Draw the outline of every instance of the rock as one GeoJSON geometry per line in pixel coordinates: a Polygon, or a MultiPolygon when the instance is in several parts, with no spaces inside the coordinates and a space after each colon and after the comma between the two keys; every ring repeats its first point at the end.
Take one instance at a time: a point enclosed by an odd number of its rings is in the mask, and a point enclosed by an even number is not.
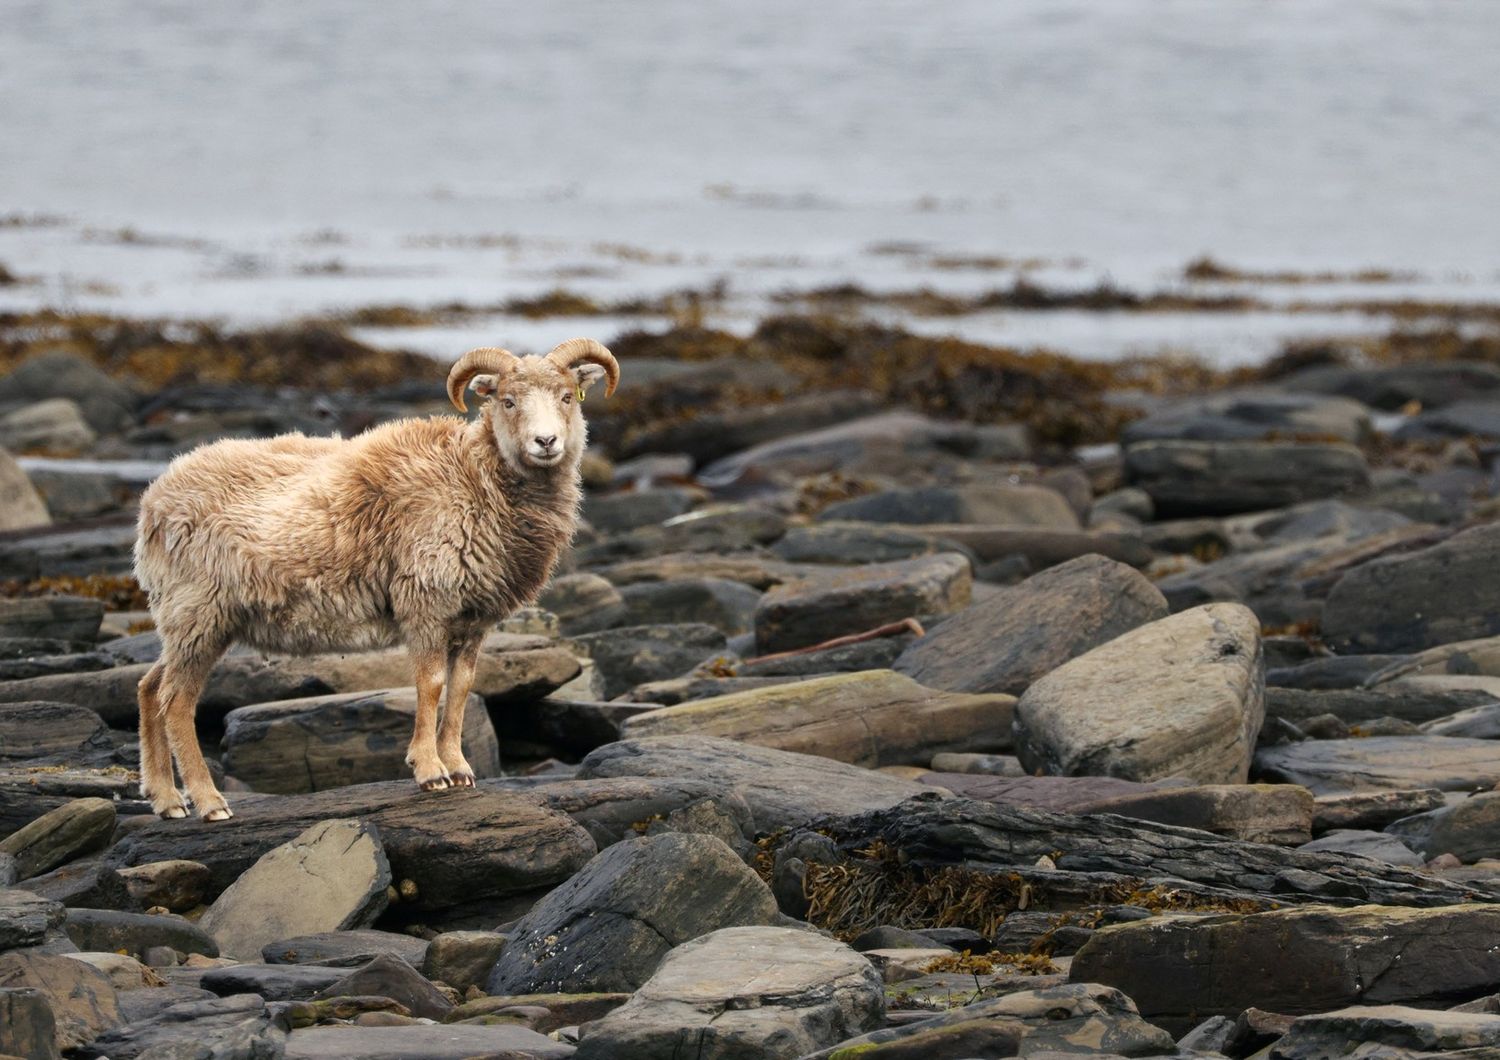
{"type": "Polygon", "coordinates": [[[487,982],[489,994],[563,991],[634,990],[648,979],[668,949],[721,927],[774,923],[779,919],[776,904],[765,884],[720,840],[710,836],[673,834],[628,840],[607,848],[571,879],[547,895],[517,923],[487,982]]]}
{"type": "Polygon", "coordinates": [[[1378,829],[1402,818],[1444,806],[1445,801],[1441,790],[1429,789],[1373,791],[1321,796],[1314,799],[1313,831],[1318,834],[1337,829],[1378,829]]]}
{"type": "MultiPolygon", "coordinates": [[[[792,528],[772,546],[771,551],[782,559],[795,563],[815,563],[852,565],[889,562],[945,552],[968,554],[968,549],[949,540],[902,525],[883,525],[874,523],[825,521],[814,525],[792,528]]],[[[969,554],[971,565],[976,558],[969,554]]]]}
{"type": "Polygon", "coordinates": [[[1268,717],[1280,718],[1298,724],[1307,719],[1330,715],[1350,723],[1364,723],[1376,718],[1395,718],[1414,723],[1421,723],[1447,718],[1458,712],[1490,699],[1489,694],[1476,690],[1436,688],[1422,685],[1414,681],[1403,681],[1375,687],[1308,691],[1296,689],[1269,688],[1266,695],[1266,712],[1268,717]]]}
{"type": "Polygon", "coordinates": [[[781,652],[864,631],[909,617],[952,613],[969,603],[973,577],[967,560],[955,553],[941,554],[811,576],[773,588],[761,599],[754,616],[757,649],[764,653],[781,652]]]}
{"type": "Polygon", "coordinates": [[[141,1056],[151,1060],[185,1060],[189,1058],[266,1058],[279,1056],[287,1038],[285,1024],[271,1013],[264,999],[254,994],[183,1002],[166,1007],[149,1018],[130,1022],[99,1037],[83,1055],[100,1060],[133,1060],[141,1056]]]}
{"type": "Polygon", "coordinates": [[[0,704],[0,759],[21,759],[71,755],[82,756],[92,751],[113,750],[107,728],[98,714],[86,708],[67,704],[29,702],[25,703],[0,704]]]}
{"type": "Polygon", "coordinates": [[[1145,1017],[1170,1030],[1185,1031],[1206,1015],[1231,1015],[1251,1006],[1292,1015],[1323,1011],[1353,1004],[1415,1003],[1435,1007],[1476,996],[1500,977],[1500,953],[1492,945],[1493,932],[1500,927],[1500,908],[1472,905],[1427,909],[1364,906],[1346,909],[1311,907],[1200,918],[1161,918],[1101,928],[1074,958],[1069,975],[1074,981],[1106,983],[1129,993],[1145,1017]],[[1297,975],[1267,975],[1265,969],[1283,967],[1288,954],[1296,954],[1297,975]],[[1212,951],[1215,960],[1204,964],[1196,955],[1212,951]]]}
{"type": "Polygon", "coordinates": [[[1294,389],[1347,396],[1374,408],[1395,412],[1414,400],[1424,408],[1437,408],[1500,389],[1500,371],[1492,364],[1477,361],[1443,360],[1381,366],[1324,365],[1299,371],[1279,381],[1279,385],[1294,389]]]}
{"type": "Polygon", "coordinates": [[[1079,527],[1077,515],[1060,493],[1043,487],[1023,485],[976,485],[952,487],[926,487],[890,490],[832,504],[819,515],[819,521],[845,521],[896,524],[975,524],[1034,527],[1070,530],[1079,527]]]}
{"type": "Polygon", "coordinates": [[[996,570],[1005,565],[1018,563],[1026,571],[1039,570],[1092,554],[1099,555],[1136,567],[1144,567],[1152,561],[1153,553],[1138,534],[1110,531],[1001,527],[985,525],[935,524],[911,527],[915,531],[921,531],[947,539],[972,552],[982,562],[975,575],[983,580],[996,581],[995,576],[983,572],[996,570]]]}
{"type": "Polygon", "coordinates": [[[1356,1055],[1399,1057],[1425,1056],[1451,1053],[1479,1058],[1500,1046],[1500,1015],[1459,1012],[1435,1012],[1427,1009],[1394,1005],[1356,1006],[1301,1017],[1293,1021],[1285,1035],[1276,1042],[1274,1054],[1279,1060],[1314,1060],[1349,1055],[1350,1043],[1359,1043],[1356,1055]]]}
{"type": "Polygon", "coordinates": [[[619,715],[619,733],[630,719],[661,708],[786,685],[800,680],[794,676],[750,677],[715,677],[690,675],[642,684],[623,694],[615,703],[637,705],[642,708],[619,715]]]}
{"type": "Polygon", "coordinates": [[[56,1037],[56,1024],[46,997],[40,991],[30,988],[0,988],[0,1055],[38,1060],[60,1060],[56,1037]]]}
{"type": "Polygon", "coordinates": [[[269,1001],[305,1000],[344,978],[347,973],[342,967],[293,964],[242,964],[206,970],[198,981],[202,987],[220,996],[243,994],[256,994],[269,1001]]]}
{"type": "Polygon", "coordinates": [[[1425,648],[1500,634],[1500,615],[1488,606],[1495,588],[1489,579],[1500,564],[1500,523],[1472,528],[1428,549],[1374,559],[1349,571],[1334,586],[1324,607],[1323,636],[1336,651],[1356,653],[1418,651],[1425,648]]]}
{"type": "Polygon", "coordinates": [[[604,578],[594,573],[576,573],[553,578],[538,599],[538,604],[557,615],[563,633],[570,636],[593,632],[624,624],[626,609],[624,599],[618,589],[604,578]]]}
{"type": "Polygon", "coordinates": [[[1031,685],[1016,706],[1017,755],[1027,768],[1068,775],[1093,773],[1142,780],[1182,775],[1207,784],[1244,782],[1263,717],[1263,666],[1257,617],[1245,607],[1233,604],[1211,604],[1148,624],[1072,660],[1031,685]]]}
{"type": "Polygon", "coordinates": [[[703,508],[655,526],[642,527],[578,549],[576,555],[579,566],[592,567],[629,558],[675,552],[701,552],[730,553],[754,548],[776,540],[786,531],[787,517],[767,508],[746,504],[729,504],[703,508]]]}
{"type": "Polygon", "coordinates": [[[1451,854],[1466,862],[1500,856],[1500,790],[1480,793],[1453,804],[1395,821],[1385,831],[1425,858],[1432,858],[1444,853],[1451,854]]]}
{"type": "Polygon", "coordinates": [[[17,886],[46,898],[60,902],[70,908],[126,909],[135,907],[123,880],[116,871],[102,864],[99,858],[88,858],[73,861],[51,871],[20,882],[17,886]]]}
{"type": "Polygon", "coordinates": [[[112,804],[105,799],[89,798],[74,801],[58,807],[0,841],[0,853],[15,856],[19,879],[28,879],[46,872],[77,857],[100,850],[107,844],[115,828],[116,813],[112,804]]]}
{"type": "Polygon", "coordinates": [[[443,982],[462,992],[473,986],[483,986],[509,938],[505,934],[487,931],[455,931],[441,934],[430,941],[421,971],[429,979],[443,982]]]}
{"type": "Polygon", "coordinates": [[[611,699],[639,684],[679,676],[704,660],[725,650],[724,633],[700,622],[687,624],[624,627],[576,637],[573,641],[595,664],[604,680],[604,696],[611,699]]]}
{"type": "Polygon", "coordinates": [[[361,929],[319,933],[279,940],[264,947],[261,955],[267,963],[274,965],[318,965],[330,967],[359,967],[382,955],[397,956],[415,968],[424,962],[429,943],[416,937],[371,929],[361,929]]]}
{"type": "Polygon", "coordinates": [[[1429,788],[1445,791],[1470,791],[1488,789],[1500,782],[1500,764],[1492,741],[1439,736],[1401,736],[1308,741],[1262,748],[1255,755],[1255,774],[1263,780],[1304,785],[1318,795],[1429,788]]]}
{"type": "Polygon", "coordinates": [[[736,581],[712,578],[674,580],[628,585],[618,591],[626,607],[620,625],[639,626],[678,622],[704,623],[730,636],[750,630],[761,595],[759,591],[736,581]]]}
{"type": "Polygon", "coordinates": [[[653,524],[658,524],[686,513],[705,496],[701,491],[686,487],[655,487],[604,495],[589,494],[585,500],[582,516],[594,527],[605,534],[614,534],[653,524]]]}
{"type": "Polygon", "coordinates": [[[601,702],[563,698],[560,693],[543,699],[518,705],[507,713],[508,739],[520,739],[543,744],[578,755],[586,754],[596,748],[619,739],[622,724],[629,718],[657,707],[657,703],[601,702]]]}
{"type": "Polygon", "coordinates": [[[1074,812],[1086,813],[1114,813],[1128,818],[1203,830],[1249,842],[1296,846],[1307,843],[1312,832],[1313,795],[1297,785],[1210,785],[1164,789],[1100,800],[1074,812]]]}
{"type": "Polygon", "coordinates": [[[1150,441],[1129,446],[1126,452],[1126,478],[1151,496],[1159,516],[1220,515],[1283,507],[1297,503],[1365,492],[1370,486],[1369,470],[1362,452],[1350,445],[1273,442],[1150,441]]]}
{"type": "Polygon", "coordinates": [[[103,601],[91,598],[72,596],[45,596],[40,597],[0,599],[0,636],[46,638],[77,642],[93,642],[97,637],[104,611],[103,601]]]}
{"type": "Polygon", "coordinates": [[[1336,397],[1321,397],[1277,391],[1240,390],[1177,402],[1165,409],[1126,425],[1120,434],[1123,445],[1155,440],[1230,441],[1271,441],[1293,435],[1329,437],[1356,444],[1364,440],[1371,430],[1369,409],[1357,401],[1336,397]]]}
{"type": "Polygon", "coordinates": [[[123,880],[131,898],[142,908],[164,907],[173,912],[181,913],[205,904],[211,877],[210,870],[202,863],[180,859],[173,859],[121,869],[118,874],[123,880]]]}
{"type": "Polygon", "coordinates": [[[0,887],[0,951],[40,944],[49,934],[62,926],[66,913],[61,903],[35,895],[29,891],[0,887]]]}
{"type": "Polygon", "coordinates": [[[55,1048],[65,1051],[85,1045],[119,1022],[120,1014],[115,992],[107,975],[86,963],[68,958],[25,951],[12,951],[0,955],[0,990],[32,989],[46,1002],[54,1018],[55,1048]]]}
{"type": "Polygon", "coordinates": [[[804,1060],[848,1060],[853,1057],[898,1060],[957,1060],[979,1056],[1014,1056],[1054,1057],[1076,1053],[1112,1057],[1154,1056],[1173,1052],[1172,1036],[1142,1019],[1131,999],[1117,990],[1091,983],[1075,983],[1015,992],[965,1005],[923,1020],[873,1032],[811,1055],[804,1060]]]}
{"type": "Polygon", "coordinates": [[[287,1042],[284,1060],[345,1060],[351,1056],[363,1060],[471,1060],[476,1057],[536,1060],[558,1060],[575,1055],[574,1049],[524,1027],[497,1025],[450,1024],[439,1027],[420,1025],[405,1027],[310,1027],[293,1031],[287,1042]]]}
{"type": "Polygon", "coordinates": [[[634,838],[645,823],[667,820],[675,814],[706,802],[732,818],[742,840],[755,836],[755,826],[748,802],[730,790],[727,782],[719,778],[641,777],[623,776],[618,778],[576,779],[556,781],[536,786],[531,790],[549,806],[568,814],[587,829],[602,849],[625,838],[634,838]]]}
{"type": "Polygon", "coordinates": [[[350,996],[375,996],[392,998],[418,1017],[440,1020],[453,1008],[452,1003],[413,967],[396,956],[381,955],[316,994],[314,1000],[350,996]]]}
{"type": "Polygon", "coordinates": [[[140,961],[124,954],[96,952],[75,952],[63,955],[70,959],[79,960],[105,973],[117,991],[123,992],[163,985],[160,977],[140,961]]]}
{"type": "MultiPolygon", "coordinates": [[[[289,794],[319,791],[374,781],[404,779],[411,772],[404,759],[416,716],[416,692],[411,686],[371,692],[318,696],[245,706],[232,711],[225,717],[224,770],[260,792],[289,794]]],[[[463,751],[478,778],[500,774],[499,743],[482,697],[471,693],[464,711],[463,751]]]]}
{"type": "Polygon", "coordinates": [[[199,923],[218,943],[222,954],[251,960],[267,945],[288,936],[369,926],[385,909],[392,876],[375,826],[353,819],[335,819],[316,823],[290,842],[267,852],[214,901],[199,923]]]}
{"type": "MultiPolygon", "coordinates": [[[[0,834],[10,834],[32,823],[38,818],[81,797],[99,797],[111,800],[121,814],[149,814],[149,804],[139,800],[139,779],[133,773],[114,764],[112,758],[95,766],[44,766],[38,770],[36,761],[6,762],[0,759],[0,834]]],[[[14,857],[0,854],[0,862],[8,861],[14,867],[14,857]]]]}
{"type": "Polygon", "coordinates": [[[451,1024],[488,1016],[504,1016],[509,1012],[524,1009],[542,1013],[540,1017],[528,1021],[528,1026],[539,1033],[548,1034],[561,1028],[591,1023],[618,1007],[630,998],[630,993],[607,993],[509,995],[494,997],[480,997],[456,1007],[443,1020],[451,1024]]]}
{"type": "Polygon", "coordinates": [[[893,667],[927,687],[959,692],[1002,692],[1019,696],[1035,680],[1068,660],[1145,623],[1166,617],[1166,600],[1141,574],[1126,566],[1096,555],[1067,562],[1037,575],[1012,588],[1003,589],[943,622],[904,651],[893,667]]]}
{"type": "Polygon", "coordinates": [[[1002,750],[1009,746],[1014,697],[935,692],[893,671],[877,670],[815,678],[721,696],[637,715],[626,720],[621,731],[625,740],[664,736],[710,736],[824,757],[865,767],[928,760],[934,752],[950,750],[1002,750]]]}
{"type": "Polygon", "coordinates": [[[77,403],[70,398],[51,398],[26,405],[0,415],[0,447],[21,452],[38,451],[61,456],[74,455],[89,449],[98,437],[84,419],[77,403]]]}
{"type": "Polygon", "coordinates": [[[139,486],[122,480],[114,474],[68,470],[55,470],[33,466],[29,477],[54,519],[64,522],[86,519],[108,513],[118,512],[129,507],[140,490],[139,486]]]}
{"type": "Polygon", "coordinates": [[[26,474],[7,450],[0,446],[0,531],[17,530],[50,525],[51,518],[42,498],[26,474]]]}
{"type": "Polygon", "coordinates": [[[929,765],[934,773],[955,773],[1020,778],[1028,775],[1015,756],[947,752],[934,755],[929,765]]]}
{"type": "Polygon", "coordinates": [[[213,938],[198,926],[180,917],[108,910],[84,909],[69,909],[63,930],[80,949],[90,951],[123,952],[139,956],[152,946],[167,945],[180,952],[215,957],[219,956],[219,949],[213,938]]]}
{"type": "Polygon", "coordinates": [[[1500,738],[1500,703],[1490,703],[1468,708],[1422,724],[1419,729],[1424,733],[1431,735],[1491,739],[1500,738]]]}
{"type": "Polygon", "coordinates": [[[739,1057],[796,1058],[878,1025],[885,1006],[880,979],[866,959],[843,944],[802,930],[774,927],[728,927],[674,949],[627,1003],[586,1028],[577,1057],[621,1060],[676,1055],[687,1047],[704,1060],[727,1060],[739,1057]]]}
{"type": "Polygon", "coordinates": [[[757,553],[739,553],[724,555],[701,553],[671,553],[623,561],[596,568],[595,573],[617,586],[704,577],[733,581],[762,590],[817,572],[815,565],[785,562],[757,553]]]}
{"type": "Polygon", "coordinates": [[[129,387],[105,373],[97,365],[75,353],[58,350],[40,353],[29,357],[0,379],[0,405],[44,400],[51,398],[67,398],[76,404],[90,427],[100,434],[117,433],[133,423],[135,409],[140,400],[129,387]]]}
{"type": "Polygon", "coordinates": [[[734,669],[741,678],[774,677],[800,677],[891,668],[903,650],[916,639],[911,633],[900,633],[863,641],[789,655],[778,654],[750,659],[735,664],[734,669]]]}
{"type": "Polygon", "coordinates": [[[891,806],[925,790],[922,785],[816,757],[708,737],[678,736],[623,741],[600,748],[588,755],[581,764],[579,778],[661,777],[681,781],[704,781],[742,796],[752,809],[756,831],[767,832],[826,814],[855,813],[865,809],[891,806]]]}
{"type": "Polygon", "coordinates": [[[1311,852],[1326,851],[1357,854],[1391,864],[1419,868],[1425,864],[1424,859],[1395,837],[1378,832],[1363,830],[1333,830],[1313,841],[1302,844],[1298,849],[1311,852]]]}
{"type": "Polygon", "coordinates": [[[107,861],[121,868],[179,856],[202,862],[213,870],[212,893],[222,891],[266,852],[291,840],[316,823],[332,818],[364,818],[377,826],[395,881],[414,880],[418,896],[403,903],[403,908],[430,914],[500,900],[560,883],[588,860],[596,848],[586,832],[561,813],[544,808],[535,797],[517,792],[457,789],[436,793],[420,793],[408,782],[387,782],[296,796],[239,797],[234,828],[217,828],[199,821],[159,821],[135,830],[108,852],[107,861]]]}
{"type": "Polygon", "coordinates": [[[116,517],[82,529],[42,527],[18,530],[7,542],[9,547],[0,554],[0,577],[32,579],[44,576],[84,575],[100,573],[126,574],[132,567],[135,535],[135,519],[116,517]]]}
{"type": "Polygon", "coordinates": [[[1448,439],[1488,439],[1500,437],[1500,403],[1492,400],[1467,400],[1453,403],[1441,408],[1422,411],[1404,422],[1396,429],[1393,436],[1399,441],[1428,441],[1448,439]]]}

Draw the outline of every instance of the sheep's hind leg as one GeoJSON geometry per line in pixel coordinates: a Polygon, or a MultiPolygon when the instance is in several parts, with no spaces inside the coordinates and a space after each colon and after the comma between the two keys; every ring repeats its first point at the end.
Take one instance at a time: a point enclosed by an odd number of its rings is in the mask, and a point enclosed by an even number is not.
{"type": "Polygon", "coordinates": [[[189,652],[176,651],[163,653],[164,673],[159,694],[165,705],[166,730],[188,798],[202,819],[209,822],[223,821],[233,817],[233,813],[214,783],[199,745],[195,725],[197,703],[211,670],[228,642],[210,644],[200,639],[189,652]]]}
{"type": "Polygon", "coordinates": [[[452,780],[437,751],[437,715],[444,674],[444,657],[443,652],[412,648],[411,652],[417,701],[417,709],[413,734],[406,757],[407,764],[412,767],[416,781],[423,791],[441,790],[451,786],[452,780]]]}
{"type": "Polygon", "coordinates": [[[474,773],[462,750],[463,721],[468,696],[472,685],[482,638],[475,638],[450,648],[448,657],[444,707],[438,733],[438,753],[454,787],[473,787],[476,783],[474,773]]]}
{"type": "Polygon", "coordinates": [[[162,715],[159,694],[164,669],[159,663],[150,669],[138,684],[139,720],[139,737],[142,796],[150,801],[154,813],[165,819],[184,819],[189,811],[175,784],[170,746],[162,715]]]}

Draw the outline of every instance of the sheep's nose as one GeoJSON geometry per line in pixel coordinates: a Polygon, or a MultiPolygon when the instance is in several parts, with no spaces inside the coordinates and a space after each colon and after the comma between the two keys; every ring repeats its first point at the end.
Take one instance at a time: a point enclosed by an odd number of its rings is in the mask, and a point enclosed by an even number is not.
{"type": "Polygon", "coordinates": [[[557,438],[556,434],[549,436],[536,436],[534,440],[540,449],[550,449],[555,445],[557,438]]]}

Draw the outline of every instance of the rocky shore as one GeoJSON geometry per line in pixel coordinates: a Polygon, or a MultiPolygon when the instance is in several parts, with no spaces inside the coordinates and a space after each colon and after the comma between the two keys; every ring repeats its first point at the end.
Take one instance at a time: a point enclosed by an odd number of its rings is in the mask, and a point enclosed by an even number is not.
{"type": "Polygon", "coordinates": [[[476,789],[419,793],[402,761],[415,705],[403,654],[376,652],[293,658],[232,651],[215,670],[198,713],[199,736],[237,815],[226,823],[155,819],[138,796],[135,685],[160,648],[131,569],[134,499],[168,459],[212,438],[357,431],[396,416],[446,414],[441,364],[361,346],[332,321],[230,335],[205,325],[37,313],[0,319],[0,904],[0,1055],[159,1060],[254,1058],[960,1058],[1052,1055],[1316,1058],[1500,1055],[1500,508],[1493,465],[1500,441],[1500,349],[1461,330],[1290,348],[1265,368],[1225,373],[1171,360],[1104,365],[974,345],[821,314],[768,318],[747,339],[693,325],[620,337],[621,391],[590,404],[584,528],[551,586],[486,640],[466,718],[465,751],[480,778],[476,789]]]}

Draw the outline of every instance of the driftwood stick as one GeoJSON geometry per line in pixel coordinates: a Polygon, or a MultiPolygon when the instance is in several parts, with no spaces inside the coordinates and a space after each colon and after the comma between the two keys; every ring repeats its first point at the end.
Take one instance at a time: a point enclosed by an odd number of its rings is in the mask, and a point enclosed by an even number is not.
{"type": "Polygon", "coordinates": [[[863,632],[842,636],[801,648],[761,656],[743,661],[742,665],[757,663],[805,655],[828,649],[909,632],[919,637],[925,635],[925,631],[917,619],[909,617],[897,622],[889,623],[863,632]]]}

